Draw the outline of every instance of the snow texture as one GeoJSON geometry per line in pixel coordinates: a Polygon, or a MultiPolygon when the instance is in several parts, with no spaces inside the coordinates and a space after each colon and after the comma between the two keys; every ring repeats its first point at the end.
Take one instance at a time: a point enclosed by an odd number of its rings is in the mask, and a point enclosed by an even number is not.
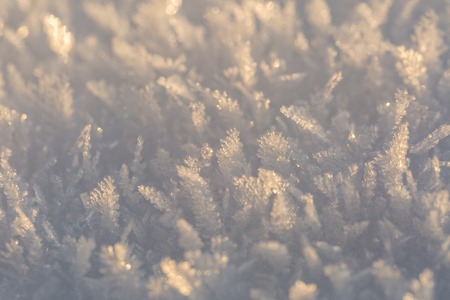
{"type": "Polygon", "coordinates": [[[298,300],[442,300],[450,298],[450,0],[23,0],[1,0],[0,5],[0,300],[107,300],[111,299],[298,300]]]}

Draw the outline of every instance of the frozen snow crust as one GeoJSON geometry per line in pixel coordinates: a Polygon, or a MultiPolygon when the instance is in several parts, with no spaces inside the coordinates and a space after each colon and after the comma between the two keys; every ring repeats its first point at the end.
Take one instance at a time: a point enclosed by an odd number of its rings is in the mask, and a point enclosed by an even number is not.
{"type": "Polygon", "coordinates": [[[271,299],[310,300],[391,299],[406,300],[448,299],[450,292],[450,71],[449,66],[450,2],[442,0],[238,0],[4,0],[0,2],[0,299],[66,300],[113,299],[271,299]]]}

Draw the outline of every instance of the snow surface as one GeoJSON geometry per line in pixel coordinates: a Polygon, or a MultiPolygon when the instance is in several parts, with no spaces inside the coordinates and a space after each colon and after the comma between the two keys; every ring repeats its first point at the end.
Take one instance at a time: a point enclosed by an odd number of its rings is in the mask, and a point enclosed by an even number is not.
{"type": "Polygon", "coordinates": [[[450,1],[438,0],[51,0],[1,0],[0,5],[0,300],[100,299],[270,299],[313,300],[390,299],[407,300],[448,299],[450,292],[450,70],[449,65],[450,1]]]}

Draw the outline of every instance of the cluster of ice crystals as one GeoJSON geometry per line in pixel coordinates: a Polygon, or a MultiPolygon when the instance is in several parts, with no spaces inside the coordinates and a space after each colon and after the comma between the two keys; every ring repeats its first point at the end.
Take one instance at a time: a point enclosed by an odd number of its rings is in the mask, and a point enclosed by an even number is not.
{"type": "Polygon", "coordinates": [[[322,300],[384,299],[415,300],[447,299],[450,294],[450,71],[449,65],[450,1],[437,0],[133,0],[81,0],[77,1],[0,0],[0,299],[84,299],[263,299],[322,300]]]}

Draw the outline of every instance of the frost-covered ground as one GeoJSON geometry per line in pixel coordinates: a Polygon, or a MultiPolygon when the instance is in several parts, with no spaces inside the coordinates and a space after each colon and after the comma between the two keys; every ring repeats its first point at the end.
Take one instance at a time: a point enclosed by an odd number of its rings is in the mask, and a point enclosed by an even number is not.
{"type": "Polygon", "coordinates": [[[449,65],[450,1],[440,0],[183,0],[1,0],[0,5],[0,299],[66,300],[147,299],[250,299],[405,300],[450,299],[450,70],[449,65]]]}

